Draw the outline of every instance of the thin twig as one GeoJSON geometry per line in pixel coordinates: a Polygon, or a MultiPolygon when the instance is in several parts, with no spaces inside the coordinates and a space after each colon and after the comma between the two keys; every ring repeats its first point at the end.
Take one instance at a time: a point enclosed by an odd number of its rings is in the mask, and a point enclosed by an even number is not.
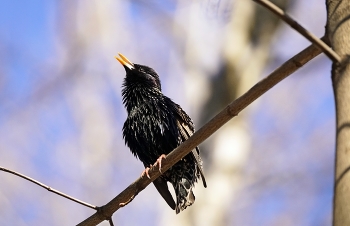
{"type": "MultiPolygon", "coordinates": [[[[255,100],[282,80],[297,70],[322,52],[315,44],[313,44],[286,62],[264,79],[258,83],[239,98],[234,101],[213,118],[195,133],[187,140],[171,152],[166,157],[162,162],[162,171],[164,172],[185,156],[192,150],[210,136],[231,119],[255,100]]],[[[115,212],[121,207],[128,203],[141,191],[162,174],[159,171],[159,166],[158,164],[149,171],[150,179],[146,177],[140,178],[130,185],[107,204],[103,206],[94,214],[77,225],[79,226],[89,226],[96,225],[109,218],[115,212]]]]}
{"type": "Polygon", "coordinates": [[[319,47],[333,62],[340,62],[341,60],[340,56],[334,51],[325,43],[306,29],[293,19],[281,9],[277,6],[271,2],[267,0],[252,0],[254,1],[270,10],[272,12],[283,20],[298,32],[306,38],[312,43],[313,43],[319,47]]]}
{"type": "Polygon", "coordinates": [[[108,220],[110,225],[110,226],[114,226],[114,224],[111,216],[108,220]]]}
{"type": "Polygon", "coordinates": [[[98,207],[82,201],[70,196],[63,193],[44,184],[40,182],[29,177],[14,171],[1,167],[0,166],[0,170],[6,172],[10,173],[25,179],[42,187],[48,190],[49,191],[54,193],[71,200],[87,207],[97,210],[98,207]]]}

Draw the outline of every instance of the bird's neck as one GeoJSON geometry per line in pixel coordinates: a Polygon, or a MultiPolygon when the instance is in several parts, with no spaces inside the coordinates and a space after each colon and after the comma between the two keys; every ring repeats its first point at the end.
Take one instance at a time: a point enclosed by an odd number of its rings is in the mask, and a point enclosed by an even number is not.
{"type": "Polygon", "coordinates": [[[163,95],[159,90],[151,88],[147,88],[138,86],[133,86],[129,87],[127,86],[122,90],[123,102],[125,107],[128,113],[128,114],[137,108],[139,108],[144,105],[150,105],[155,104],[163,99],[163,95]]]}

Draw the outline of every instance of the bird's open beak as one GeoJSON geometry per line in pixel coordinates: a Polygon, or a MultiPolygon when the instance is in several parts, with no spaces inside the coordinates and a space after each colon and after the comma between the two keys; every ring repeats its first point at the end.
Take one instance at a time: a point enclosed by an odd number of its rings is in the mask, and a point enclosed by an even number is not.
{"type": "Polygon", "coordinates": [[[134,69],[134,64],[123,55],[120,53],[118,53],[119,57],[117,56],[115,56],[115,59],[119,61],[124,67],[126,67],[131,70],[134,69]]]}

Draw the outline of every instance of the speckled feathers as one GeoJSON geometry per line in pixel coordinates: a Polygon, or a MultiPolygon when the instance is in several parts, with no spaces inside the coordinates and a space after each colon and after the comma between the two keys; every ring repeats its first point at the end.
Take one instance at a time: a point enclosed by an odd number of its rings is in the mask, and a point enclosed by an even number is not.
{"type": "MultiPolygon", "coordinates": [[[[122,92],[123,103],[127,111],[128,115],[123,127],[123,135],[126,144],[134,155],[141,160],[145,167],[155,163],[160,155],[169,153],[184,141],[188,139],[194,132],[194,126],[192,120],[181,107],[169,98],[162,94],[160,80],[158,75],[152,68],[145,66],[131,63],[127,58],[120,54],[117,59],[124,67],[126,71],[126,76],[124,80],[122,92]]],[[[198,179],[202,179],[204,187],[206,184],[203,172],[202,161],[199,155],[198,147],[190,153],[172,167],[153,182],[159,192],[172,209],[178,213],[194,203],[195,197],[192,190],[198,179]],[[174,187],[176,195],[176,205],[168,189],[167,182],[170,182],[174,187]]]]}

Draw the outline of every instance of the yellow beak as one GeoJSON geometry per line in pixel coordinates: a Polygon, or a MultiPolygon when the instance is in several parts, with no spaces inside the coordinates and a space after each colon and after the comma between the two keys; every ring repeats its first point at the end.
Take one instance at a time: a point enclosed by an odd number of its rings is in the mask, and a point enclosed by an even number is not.
{"type": "Polygon", "coordinates": [[[120,53],[118,53],[119,57],[117,56],[115,56],[115,59],[119,61],[122,65],[130,69],[130,70],[134,69],[134,64],[123,55],[120,53]]]}

